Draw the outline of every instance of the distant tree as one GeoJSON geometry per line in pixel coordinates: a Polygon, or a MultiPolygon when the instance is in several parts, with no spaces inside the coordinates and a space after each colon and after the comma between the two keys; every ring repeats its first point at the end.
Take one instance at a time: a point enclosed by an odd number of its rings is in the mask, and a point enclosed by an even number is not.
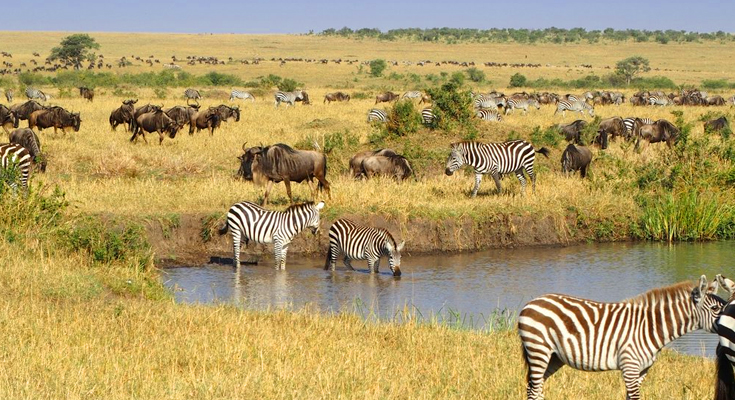
{"type": "Polygon", "coordinates": [[[369,65],[370,69],[370,75],[374,77],[378,77],[382,75],[383,71],[387,68],[387,64],[385,60],[381,59],[378,59],[370,61],[369,65]]]}
{"type": "Polygon", "coordinates": [[[620,61],[616,63],[616,73],[624,77],[627,85],[630,85],[631,80],[637,75],[641,73],[650,71],[649,60],[640,56],[634,56],[620,61]]]}
{"type": "Polygon", "coordinates": [[[50,60],[57,60],[74,65],[75,69],[80,69],[83,61],[95,62],[97,56],[89,51],[93,49],[99,49],[100,45],[93,38],[86,34],[73,34],[62,39],[59,47],[54,47],[51,51],[50,60]]]}
{"type": "Polygon", "coordinates": [[[509,87],[513,88],[516,87],[525,87],[527,83],[527,78],[523,75],[519,73],[517,73],[510,77],[509,87]]]}

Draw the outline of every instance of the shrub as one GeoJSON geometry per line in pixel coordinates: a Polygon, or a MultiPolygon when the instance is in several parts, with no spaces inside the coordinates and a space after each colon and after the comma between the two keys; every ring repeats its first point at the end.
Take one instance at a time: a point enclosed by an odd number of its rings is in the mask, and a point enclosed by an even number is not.
{"type": "Polygon", "coordinates": [[[536,126],[533,130],[530,135],[531,142],[536,146],[552,146],[556,147],[559,142],[561,142],[562,136],[558,132],[557,128],[554,126],[546,127],[548,128],[542,130],[540,126],[536,126]]]}
{"type": "Polygon", "coordinates": [[[486,77],[485,72],[474,67],[470,68],[464,71],[472,82],[481,83],[485,81],[486,77]]]}
{"type": "Polygon", "coordinates": [[[388,119],[383,128],[389,133],[396,136],[404,136],[416,133],[421,126],[421,117],[419,112],[415,107],[413,102],[409,100],[402,100],[395,103],[393,107],[388,112],[388,119]]]}
{"type": "Polygon", "coordinates": [[[433,105],[432,110],[437,117],[433,122],[432,127],[441,129],[447,131],[458,131],[463,135],[477,135],[477,123],[472,106],[472,99],[470,93],[466,91],[460,91],[458,85],[453,82],[449,82],[438,88],[432,88],[427,91],[432,99],[433,105]]]}
{"type": "Polygon", "coordinates": [[[523,75],[519,73],[515,73],[510,79],[509,87],[513,88],[518,87],[526,87],[527,82],[527,78],[523,75]]]}
{"type": "Polygon", "coordinates": [[[383,72],[387,67],[387,64],[385,60],[381,59],[378,59],[370,61],[369,65],[370,69],[370,75],[374,77],[377,77],[382,76],[383,72]]]}

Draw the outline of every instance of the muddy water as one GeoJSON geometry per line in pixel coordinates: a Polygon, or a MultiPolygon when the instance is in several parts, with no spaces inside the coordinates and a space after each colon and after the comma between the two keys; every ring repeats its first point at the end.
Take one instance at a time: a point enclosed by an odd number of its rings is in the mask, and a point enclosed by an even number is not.
{"type": "MultiPolygon", "coordinates": [[[[346,271],[340,262],[335,273],[322,270],[324,260],[291,256],[288,260],[287,271],[275,271],[269,258],[257,265],[244,265],[238,273],[228,265],[183,266],[166,270],[163,276],[166,286],[173,290],[177,301],[188,303],[231,302],[246,308],[259,309],[287,308],[296,310],[306,307],[326,312],[355,312],[367,318],[398,320],[411,316],[426,319],[436,319],[467,328],[488,329],[499,312],[514,315],[526,302],[544,293],[555,292],[603,301],[616,301],[637,295],[650,289],[686,280],[694,280],[704,273],[710,280],[717,273],[733,275],[732,266],[735,259],[735,242],[719,242],[715,243],[670,245],[662,244],[593,244],[559,248],[530,248],[499,250],[468,254],[417,256],[404,255],[402,262],[403,275],[399,278],[392,277],[384,259],[379,275],[369,274],[365,262],[352,262],[357,271],[346,271]]],[[[716,335],[695,332],[675,341],[672,347],[689,354],[712,356],[716,343],[716,335]]]]}

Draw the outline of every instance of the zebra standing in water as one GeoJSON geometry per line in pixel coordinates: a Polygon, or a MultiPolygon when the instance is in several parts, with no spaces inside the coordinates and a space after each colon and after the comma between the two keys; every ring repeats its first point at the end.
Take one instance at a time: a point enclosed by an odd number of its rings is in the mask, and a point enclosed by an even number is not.
{"type": "Polygon", "coordinates": [[[232,234],[234,255],[233,264],[237,269],[240,265],[240,251],[241,239],[245,242],[246,247],[250,241],[260,244],[274,243],[274,248],[276,269],[285,270],[286,256],[289,244],[296,235],[306,228],[311,228],[313,233],[317,233],[320,222],[320,216],[319,211],[324,207],[325,203],[321,202],[316,205],[310,202],[292,205],[284,211],[270,211],[248,201],[234,204],[228,211],[226,224],[218,231],[221,236],[230,230],[232,234]]]}
{"type": "Polygon", "coordinates": [[[421,114],[422,118],[422,122],[426,125],[431,125],[437,118],[437,117],[433,112],[433,111],[431,107],[427,107],[427,108],[422,109],[421,114]]]}
{"type": "Polygon", "coordinates": [[[732,370],[735,366],[735,282],[718,274],[716,280],[729,294],[728,303],[716,321],[717,332],[719,336],[719,342],[716,353],[717,358],[716,365],[716,373],[717,379],[715,389],[715,400],[731,400],[735,399],[735,375],[732,370]]]}
{"type": "Polygon", "coordinates": [[[12,89],[6,89],[5,92],[5,96],[8,103],[12,103],[13,99],[14,93],[12,89]]]}
{"type": "Polygon", "coordinates": [[[535,107],[538,111],[540,108],[540,104],[537,100],[533,99],[512,99],[512,98],[507,101],[507,105],[505,108],[505,115],[509,114],[512,110],[517,109],[522,109],[525,116],[528,111],[529,107],[535,107]]]}
{"type": "Polygon", "coordinates": [[[275,107],[279,107],[280,103],[284,103],[292,107],[297,101],[305,101],[305,94],[303,91],[299,91],[287,92],[279,91],[274,94],[275,100],[275,107]]]}
{"type": "Polygon", "coordinates": [[[457,170],[465,164],[473,167],[475,171],[475,184],[471,196],[475,198],[484,174],[490,174],[494,179],[498,194],[501,193],[500,175],[515,172],[521,186],[521,192],[525,193],[526,180],[524,176],[524,170],[531,179],[533,191],[535,194],[535,183],[536,179],[534,169],[535,153],[540,153],[548,158],[549,150],[544,147],[536,151],[531,144],[522,140],[514,140],[501,143],[485,143],[469,141],[465,141],[451,144],[451,152],[448,158],[445,171],[446,175],[450,176],[457,170]]]}
{"type": "Polygon", "coordinates": [[[494,121],[501,122],[503,119],[498,110],[496,109],[481,109],[476,111],[476,117],[482,120],[487,121],[494,121]]]}
{"type": "Polygon", "coordinates": [[[5,182],[15,190],[19,181],[22,188],[27,191],[29,175],[31,167],[32,158],[28,150],[18,144],[2,144],[0,147],[0,164],[4,171],[5,178],[13,177],[12,182],[5,182]]]}
{"type": "Polygon", "coordinates": [[[555,115],[560,112],[562,112],[562,116],[564,117],[567,110],[574,112],[578,112],[583,115],[585,110],[587,110],[590,116],[594,116],[594,108],[585,101],[578,101],[562,100],[557,101],[557,108],[554,114],[555,115]]]}
{"type": "Polygon", "coordinates": [[[367,117],[367,121],[368,123],[373,122],[387,122],[387,113],[385,110],[372,108],[368,113],[367,117]]]}
{"type": "Polygon", "coordinates": [[[46,101],[51,97],[46,95],[43,91],[33,88],[30,87],[26,88],[25,93],[28,99],[33,100],[37,99],[39,100],[46,101]]]}
{"type": "Polygon", "coordinates": [[[350,270],[355,270],[351,265],[351,260],[367,260],[370,273],[378,273],[379,265],[381,256],[387,256],[390,269],[394,276],[401,276],[400,268],[401,254],[405,241],[398,244],[390,233],[386,229],[361,226],[347,219],[338,219],[331,226],[329,232],[329,246],[324,269],[335,271],[337,256],[343,252],[345,266],[350,270]]]}
{"type": "Polygon", "coordinates": [[[254,96],[251,93],[234,89],[231,91],[231,95],[229,100],[232,101],[235,99],[239,99],[243,100],[250,99],[253,103],[255,100],[254,96]]]}
{"type": "Polygon", "coordinates": [[[622,370],[628,400],[640,399],[640,385],[659,352],[666,344],[688,332],[699,329],[714,332],[716,319],[725,302],[715,295],[718,286],[716,281],[709,285],[704,274],[697,285],[685,282],[662,288],[655,289],[628,300],[617,303],[602,303],[560,294],[548,294],[532,300],[521,310],[518,320],[518,327],[525,362],[528,369],[527,378],[527,399],[532,400],[543,399],[543,382],[565,364],[577,369],[589,371],[622,370]]]}

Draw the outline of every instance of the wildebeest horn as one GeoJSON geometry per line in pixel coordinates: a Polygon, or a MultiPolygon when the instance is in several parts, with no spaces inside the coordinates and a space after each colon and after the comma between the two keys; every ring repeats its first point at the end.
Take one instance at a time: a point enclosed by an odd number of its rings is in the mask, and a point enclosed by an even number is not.
{"type": "Polygon", "coordinates": [[[242,146],[242,150],[245,152],[247,152],[246,147],[247,142],[244,142],[242,146]]]}

